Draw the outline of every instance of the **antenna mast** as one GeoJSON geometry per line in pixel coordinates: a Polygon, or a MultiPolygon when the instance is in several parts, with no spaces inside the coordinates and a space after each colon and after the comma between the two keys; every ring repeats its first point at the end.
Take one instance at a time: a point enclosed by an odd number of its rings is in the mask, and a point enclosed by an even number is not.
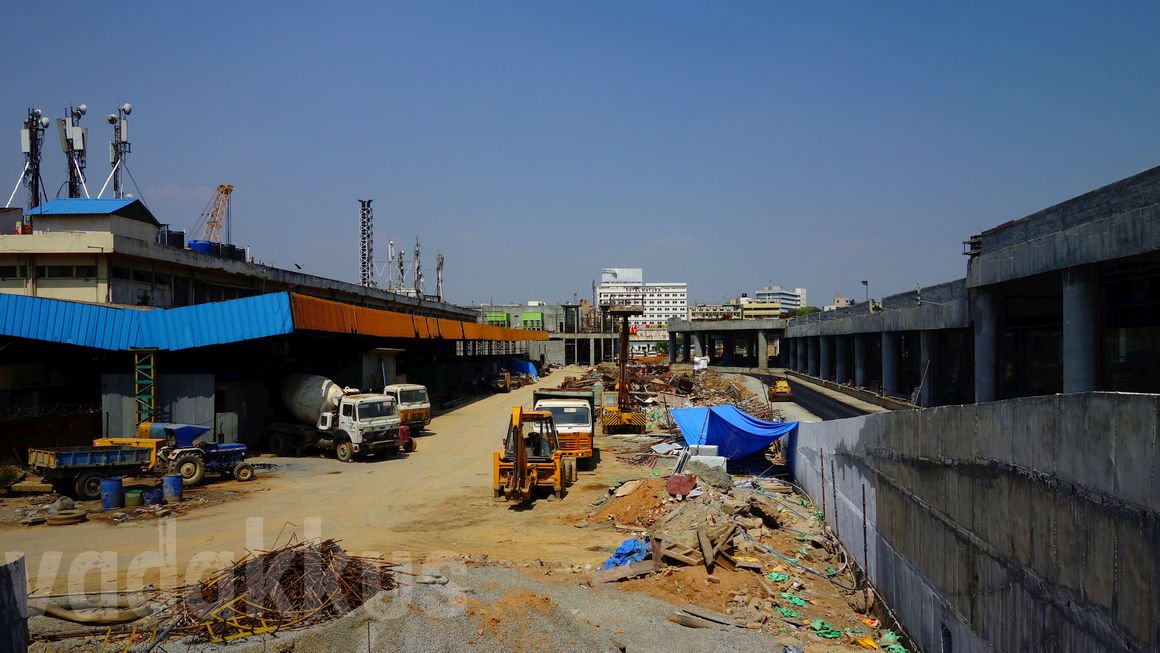
{"type": "Polygon", "coordinates": [[[423,276],[421,270],[421,248],[419,238],[416,236],[416,241],[414,263],[415,268],[414,283],[414,293],[416,298],[422,298],[422,290],[423,276]]]}
{"type": "Polygon", "coordinates": [[[23,171],[7,202],[6,207],[10,206],[17,191],[22,183],[27,186],[29,194],[27,208],[32,209],[38,207],[42,198],[47,200],[40,172],[41,152],[45,130],[51,123],[50,119],[42,115],[42,110],[30,108],[27,114],[26,120],[20,134],[22,151],[25,155],[26,163],[23,171]]]}
{"type": "Polygon", "coordinates": [[[87,107],[84,103],[74,107],[70,107],[66,118],[59,118],[56,122],[63,152],[65,153],[69,166],[67,188],[69,198],[80,198],[82,190],[86,199],[89,195],[85,183],[87,129],[79,126],[80,119],[87,113],[87,107]]]}
{"type": "Polygon", "coordinates": [[[436,292],[437,300],[441,303],[444,299],[443,275],[444,257],[443,252],[439,251],[436,256],[436,265],[437,281],[436,292]]]}
{"type": "MultiPolygon", "coordinates": [[[[112,165],[111,176],[113,184],[113,197],[118,198],[124,198],[125,196],[122,178],[122,169],[126,166],[125,159],[127,154],[131,152],[131,147],[127,137],[127,118],[133,108],[127,101],[117,108],[117,113],[108,115],[107,121],[113,128],[113,139],[110,143],[110,164],[112,165]]],[[[104,191],[104,185],[98,195],[102,195],[104,191]]]]}
{"type": "Polygon", "coordinates": [[[361,206],[360,215],[360,284],[365,287],[375,287],[375,282],[373,276],[373,210],[371,206],[372,200],[359,200],[361,206]]]}

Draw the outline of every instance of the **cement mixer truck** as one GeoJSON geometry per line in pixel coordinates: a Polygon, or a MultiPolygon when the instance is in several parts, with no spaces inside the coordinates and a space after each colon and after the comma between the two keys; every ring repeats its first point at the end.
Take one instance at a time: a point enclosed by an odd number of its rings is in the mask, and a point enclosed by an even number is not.
{"type": "Polygon", "coordinates": [[[341,388],[331,380],[318,375],[294,374],[284,379],[281,389],[282,402],[298,423],[278,422],[270,424],[267,431],[268,443],[271,449],[280,454],[296,454],[307,448],[316,448],[334,452],[340,461],[347,462],[368,454],[411,452],[414,447],[407,428],[401,426],[397,401],[388,395],[361,392],[354,388],[341,388]]]}

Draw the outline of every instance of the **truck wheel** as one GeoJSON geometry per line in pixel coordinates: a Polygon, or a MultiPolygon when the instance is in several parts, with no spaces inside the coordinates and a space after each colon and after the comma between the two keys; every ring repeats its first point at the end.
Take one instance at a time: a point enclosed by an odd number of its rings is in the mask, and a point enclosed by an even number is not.
{"type": "Polygon", "coordinates": [[[252,480],[254,477],[254,467],[248,463],[239,463],[233,467],[232,474],[235,479],[240,482],[246,482],[252,480]]]}
{"type": "Polygon", "coordinates": [[[349,441],[344,440],[337,443],[335,451],[337,459],[342,462],[352,462],[354,459],[354,451],[353,444],[349,441]]]}
{"type": "Polygon", "coordinates": [[[83,500],[94,500],[100,498],[101,478],[97,472],[82,472],[76,479],[74,487],[77,498],[83,500]]]}
{"type": "Polygon", "coordinates": [[[169,466],[170,473],[182,476],[183,486],[187,487],[196,486],[202,482],[206,470],[204,459],[196,453],[192,452],[188,452],[177,455],[169,466]]]}

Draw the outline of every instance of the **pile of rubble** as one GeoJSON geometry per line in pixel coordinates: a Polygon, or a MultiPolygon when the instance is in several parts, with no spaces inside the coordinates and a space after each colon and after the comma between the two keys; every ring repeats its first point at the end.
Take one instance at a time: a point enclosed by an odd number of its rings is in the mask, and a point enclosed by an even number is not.
{"type": "Polygon", "coordinates": [[[293,628],[300,628],[337,618],[359,607],[380,591],[394,589],[397,585],[391,565],[381,559],[350,556],[333,540],[303,542],[246,558],[208,580],[198,584],[180,599],[174,608],[177,615],[173,628],[179,632],[214,642],[222,642],[252,635],[293,628]]]}
{"type": "MultiPolygon", "coordinates": [[[[651,554],[640,561],[591,573],[590,583],[627,581],[630,588],[649,591],[650,585],[683,588],[705,583],[721,583],[722,574],[731,579],[723,584],[731,589],[718,613],[704,607],[687,606],[670,620],[689,627],[735,626],[795,637],[804,642],[826,641],[856,649],[880,649],[895,653],[907,651],[895,634],[881,626],[873,593],[822,522],[822,513],[787,482],[769,478],[751,477],[737,481],[720,470],[697,467],[697,471],[713,475],[704,479],[691,474],[631,481],[615,489],[588,518],[590,522],[607,522],[616,530],[644,541],[651,554]],[[685,578],[674,583],[672,576],[685,578]]],[[[670,598],[685,604],[690,592],[685,589],[670,598]]]]}

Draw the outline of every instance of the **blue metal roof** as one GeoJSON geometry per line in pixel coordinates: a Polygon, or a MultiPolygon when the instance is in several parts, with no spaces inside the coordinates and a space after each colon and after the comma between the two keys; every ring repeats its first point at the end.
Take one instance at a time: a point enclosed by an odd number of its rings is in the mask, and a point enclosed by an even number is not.
{"type": "Polygon", "coordinates": [[[140,200],[135,198],[104,199],[82,198],[58,198],[49,201],[35,208],[27,210],[26,214],[31,216],[42,215],[55,215],[59,216],[74,215],[116,215],[158,225],[156,218],[140,200]]]}
{"type": "Polygon", "coordinates": [[[140,330],[135,311],[125,309],[9,294],[0,294],[0,334],[37,340],[41,340],[109,350],[123,350],[134,346],[140,330]]]}
{"type": "Polygon", "coordinates": [[[294,329],[288,292],[280,292],[227,301],[171,309],[148,311],[140,315],[141,333],[137,347],[150,347],[163,350],[179,350],[241,341],[291,333],[294,329]]]}
{"type": "Polygon", "coordinates": [[[56,198],[26,212],[30,215],[99,215],[112,214],[138,200],[131,198],[107,199],[73,198],[56,198]]]}
{"type": "Polygon", "coordinates": [[[171,309],[146,309],[120,308],[0,293],[0,335],[4,335],[109,350],[127,350],[131,348],[153,348],[161,350],[179,350],[241,341],[290,333],[294,330],[289,293],[281,292],[222,302],[171,309]]]}

